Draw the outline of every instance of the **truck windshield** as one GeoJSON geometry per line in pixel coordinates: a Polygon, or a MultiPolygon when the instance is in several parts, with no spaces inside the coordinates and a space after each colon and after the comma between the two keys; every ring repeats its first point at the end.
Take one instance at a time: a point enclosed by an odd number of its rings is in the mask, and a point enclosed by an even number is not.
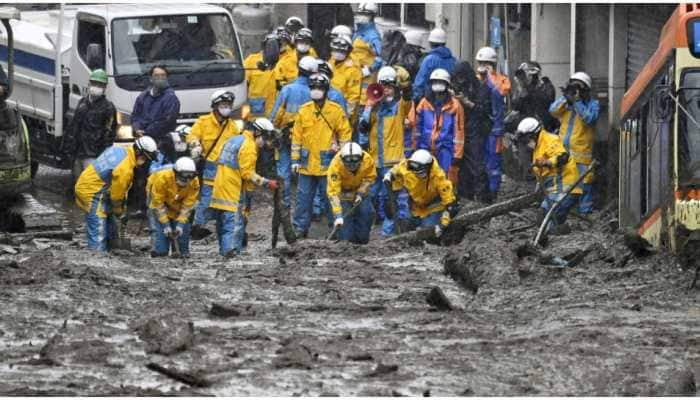
{"type": "Polygon", "coordinates": [[[226,14],[196,14],[115,19],[112,23],[114,70],[118,85],[128,90],[140,90],[148,85],[147,73],[153,65],[166,65],[170,73],[169,82],[175,88],[184,88],[233,85],[242,82],[244,73],[240,70],[241,58],[231,20],[226,14]]]}
{"type": "Polygon", "coordinates": [[[678,148],[679,162],[679,176],[681,184],[685,184],[700,185],[700,70],[692,70],[684,73],[682,77],[680,97],[680,103],[685,110],[679,111],[680,127],[678,148]]]}

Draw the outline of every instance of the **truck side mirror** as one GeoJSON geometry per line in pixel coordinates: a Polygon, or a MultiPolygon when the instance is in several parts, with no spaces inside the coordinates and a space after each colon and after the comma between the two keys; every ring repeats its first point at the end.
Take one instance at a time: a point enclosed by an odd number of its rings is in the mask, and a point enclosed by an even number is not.
{"type": "Polygon", "coordinates": [[[87,45],[86,54],[86,63],[91,71],[92,70],[100,68],[104,68],[104,56],[103,45],[96,43],[91,43],[87,45]]]}

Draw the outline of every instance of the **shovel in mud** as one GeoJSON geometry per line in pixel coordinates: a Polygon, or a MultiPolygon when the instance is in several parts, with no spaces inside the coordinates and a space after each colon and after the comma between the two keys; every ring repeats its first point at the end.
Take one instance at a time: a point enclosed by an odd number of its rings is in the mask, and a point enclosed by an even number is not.
{"type": "Polygon", "coordinates": [[[278,187],[274,190],[273,201],[272,235],[272,249],[276,248],[280,224],[282,227],[283,234],[285,241],[289,244],[293,244],[296,240],[296,236],[291,221],[289,210],[283,205],[284,182],[283,177],[277,177],[278,187]]]}
{"type": "MultiPolygon", "coordinates": [[[[326,240],[330,241],[331,240],[336,240],[336,236],[341,226],[335,225],[330,233],[327,237],[326,240]]],[[[343,220],[344,220],[348,217],[354,213],[361,203],[362,202],[358,203],[355,203],[346,213],[342,215],[343,220]]]]}
{"type": "Polygon", "coordinates": [[[127,224],[128,220],[125,213],[125,216],[121,218],[118,218],[112,214],[110,217],[115,228],[113,231],[114,236],[112,241],[113,243],[111,247],[114,249],[118,249],[131,251],[132,249],[130,240],[127,236],[127,224]]]}

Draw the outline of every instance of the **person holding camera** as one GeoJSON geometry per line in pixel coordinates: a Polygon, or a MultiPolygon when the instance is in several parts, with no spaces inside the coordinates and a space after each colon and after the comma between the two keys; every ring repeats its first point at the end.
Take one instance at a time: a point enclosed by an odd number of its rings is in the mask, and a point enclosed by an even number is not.
{"type": "MultiPolygon", "coordinates": [[[[566,149],[575,160],[579,173],[584,173],[593,160],[593,145],[595,138],[594,127],[599,117],[599,102],[591,96],[592,81],[589,75],[584,72],[576,72],[570,78],[565,88],[561,88],[563,93],[549,108],[549,113],[560,121],[559,135],[566,149]]],[[[578,205],[578,211],[582,214],[588,214],[592,212],[593,206],[593,189],[592,185],[594,177],[593,173],[589,173],[583,180],[583,192],[578,205]]]]}

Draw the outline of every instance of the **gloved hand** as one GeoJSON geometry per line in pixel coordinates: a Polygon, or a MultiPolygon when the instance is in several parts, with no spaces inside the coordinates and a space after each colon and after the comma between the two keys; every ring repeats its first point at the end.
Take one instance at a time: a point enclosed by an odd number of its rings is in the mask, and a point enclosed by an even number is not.
{"type": "Polygon", "coordinates": [[[300,164],[295,163],[291,165],[291,169],[294,174],[298,174],[300,169],[300,164]]]}
{"type": "Polygon", "coordinates": [[[371,72],[368,66],[364,66],[362,69],[362,73],[363,79],[371,74],[371,72]]]}
{"type": "Polygon", "coordinates": [[[437,224],[436,226],[435,224],[435,231],[434,229],[435,236],[436,238],[440,238],[444,232],[444,228],[441,224],[437,224]]]}
{"type": "Polygon", "coordinates": [[[404,89],[411,86],[411,78],[409,73],[406,69],[399,65],[395,65],[393,66],[396,72],[397,76],[397,82],[399,86],[400,89],[404,89]]]}
{"type": "Polygon", "coordinates": [[[344,221],[342,217],[337,217],[334,222],[334,227],[341,227],[344,223],[344,221]]]}
{"type": "Polygon", "coordinates": [[[542,157],[535,159],[535,166],[540,167],[551,167],[552,164],[551,161],[543,157],[542,157]]]}
{"type": "Polygon", "coordinates": [[[163,230],[163,234],[167,237],[171,237],[173,233],[173,230],[169,223],[168,223],[164,226],[163,230]]]}
{"type": "Polygon", "coordinates": [[[573,105],[575,102],[576,98],[574,94],[570,93],[565,93],[564,96],[565,97],[567,102],[569,105],[573,105]]]}
{"type": "Polygon", "coordinates": [[[339,146],[334,140],[331,144],[331,152],[335,153],[336,152],[339,150],[339,146]]]}
{"type": "Polygon", "coordinates": [[[173,236],[176,238],[180,237],[183,234],[184,230],[182,226],[178,224],[175,229],[173,233],[173,236]]]}
{"type": "Polygon", "coordinates": [[[392,180],[392,176],[391,171],[389,171],[384,175],[383,180],[383,182],[386,184],[391,184],[392,180]]]}
{"type": "Polygon", "coordinates": [[[195,139],[187,143],[190,150],[190,154],[191,158],[195,158],[199,157],[202,153],[203,150],[201,145],[199,141],[195,139]]]}
{"type": "Polygon", "coordinates": [[[272,179],[268,180],[266,185],[268,189],[272,190],[276,190],[278,187],[278,183],[276,180],[272,179]]]}
{"type": "Polygon", "coordinates": [[[357,205],[361,203],[364,199],[364,198],[361,193],[360,195],[359,193],[357,194],[356,195],[353,204],[353,205],[357,205]]]}

